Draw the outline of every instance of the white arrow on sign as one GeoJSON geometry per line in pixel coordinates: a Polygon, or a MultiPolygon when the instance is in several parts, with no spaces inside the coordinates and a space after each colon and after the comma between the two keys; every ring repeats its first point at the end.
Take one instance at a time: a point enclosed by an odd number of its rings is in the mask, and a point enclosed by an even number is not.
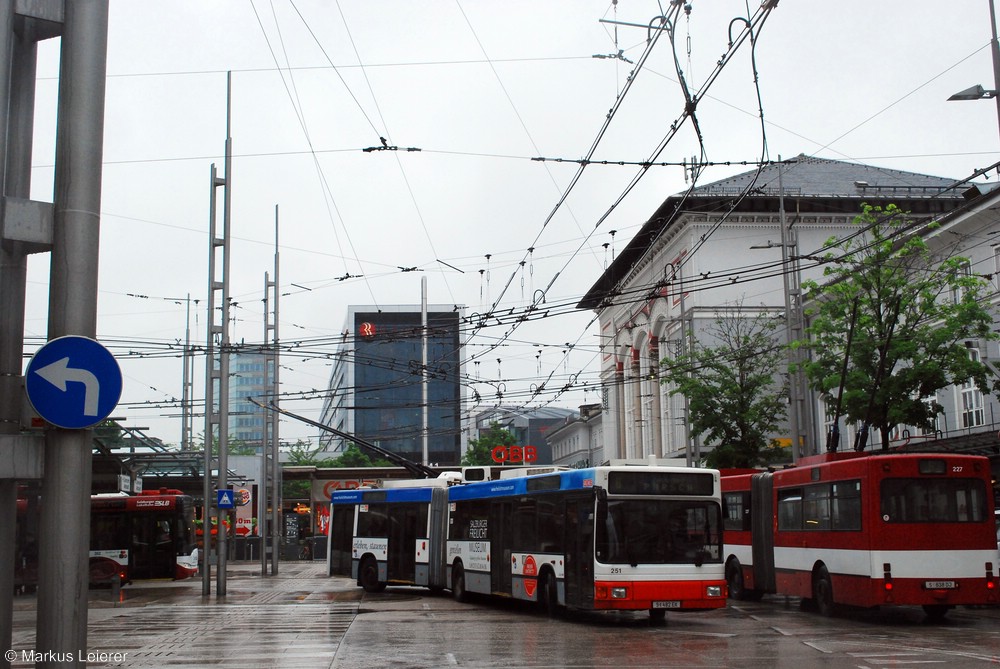
{"type": "Polygon", "coordinates": [[[67,390],[67,382],[84,383],[85,389],[83,415],[88,416],[98,416],[98,411],[100,384],[96,376],[86,369],[74,368],[69,368],[69,357],[68,356],[34,371],[40,376],[63,392],[67,390]]]}

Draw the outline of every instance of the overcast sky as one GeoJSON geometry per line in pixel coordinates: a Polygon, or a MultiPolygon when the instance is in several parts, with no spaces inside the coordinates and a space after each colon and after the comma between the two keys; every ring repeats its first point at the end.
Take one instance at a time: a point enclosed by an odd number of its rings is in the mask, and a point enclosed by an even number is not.
{"type": "MultiPolygon", "coordinates": [[[[297,0],[157,3],[111,0],[103,184],[98,337],[119,356],[126,383],[116,415],[171,444],[180,442],[181,345],[189,315],[193,344],[206,342],[209,165],[222,169],[226,127],[227,72],[232,72],[233,206],[231,293],[237,303],[230,338],[252,344],[263,340],[264,272],[274,275],[275,206],[279,211],[283,407],[317,419],[335,345],[350,304],[420,304],[421,277],[427,277],[430,303],[464,305],[469,315],[501,310],[521,314],[543,290],[548,317],[522,325],[482,328],[468,341],[467,389],[481,398],[474,411],[502,403],[570,407],[600,400],[595,314],[571,309],[663,200],[687,187],[681,161],[702,154],[690,120],[676,134],[640,181],[636,165],[590,165],[571,189],[580,159],[587,156],[632,72],[636,76],[597,145],[593,159],[636,164],[651,157],[685,109],[674,55],[692,92],[705,91],[696,111],[708,162],[697,183],[705,184],[751,168],[736,164],[805,154],[958,179],[998,161],[998,110],[993,101],[946,102],[948,95],[978,83],[992,90],[988,0],[903,0],[822,2],[782,0],[759,29],[754,51],[747,41],[716,78],[715,66],[755,5],[735,0],[692,0],[690,16],[678,19],[674,44],[663,34],[637,71],[648,42],[645,26],[670,6],[653,0],[475,1],[297,0]],[[363,151],[384,144],[400,150],[363,151]],[[751,56],[759,79],[759,104],[751,56]]],[[[52,40],[40,50],[33,198],[51,201],[58,43],[52,40]]],[[[48,255],[30,257],[26,335],[28,355],[47,335],[48,255]]],[[[315,438],[310,427],[283,421],[281,439],[315,438]]],[[[195,372],[195,398],[204,397],[204,366],[195,372]]]]}

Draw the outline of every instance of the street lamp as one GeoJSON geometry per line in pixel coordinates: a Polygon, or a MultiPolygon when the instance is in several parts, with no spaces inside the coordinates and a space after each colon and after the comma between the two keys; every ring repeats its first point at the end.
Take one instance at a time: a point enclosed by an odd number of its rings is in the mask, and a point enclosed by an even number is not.
{"type": "Polygon", "coordinates": [[[990,43],[994,77],[994,90],[989,90],[978,84],[957,93],[949,97],[948,101],[963,100],[996,99],[997,103],[998,125],[1000,125],[1000,98],[997,93],[1000,89],[1000,47],[998,43],[994,0],[989,0],[990,17],[991,21],[992,38],[990,43]]]}

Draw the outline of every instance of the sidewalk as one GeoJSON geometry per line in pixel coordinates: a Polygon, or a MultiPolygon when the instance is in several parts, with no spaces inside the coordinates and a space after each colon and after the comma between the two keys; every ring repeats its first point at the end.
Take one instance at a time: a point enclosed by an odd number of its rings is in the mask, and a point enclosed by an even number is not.
{"type": "MultiPolygon", "coordinates": [[[[211,596],[203,597],[201,576],[184,581],[147,581],[124,586],[117,601],[107,589],[90,591],[88,623],[88,648],[83,651],[88,666],[115,667],[187,667],[230,666],[245,669],[276,667],[331,667],[339,645],[358,612],[363,593],[351,579],[325,576],[325,562],[280,562],[277,576],[261,577],[260,562],[228,563],[226,597],[216,597],[216,572],[212,573],[211,596]]],[[[33,594],[14,597],[13,666],[18,669],[33,667],[37,598],[33,594]]]]}

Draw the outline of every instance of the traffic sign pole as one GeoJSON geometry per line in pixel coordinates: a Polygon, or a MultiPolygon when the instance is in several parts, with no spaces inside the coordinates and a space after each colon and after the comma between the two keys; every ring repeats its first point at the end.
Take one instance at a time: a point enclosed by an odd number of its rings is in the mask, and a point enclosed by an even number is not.
{"type": "MultiPolygon", "coordinates": [[[[54,207],[50,269],[48,337],[53,339],[67,335],[96,337],[96,324],[106,68],[109,2],[105,1],[64,3],[61,49],[56,137],[54,207]]],[[[71,662],[42,662],[38,666],[86,666],[81,651],[87,649],[88,587],[92,430],[54,428],[46,431],[45,464],[39,543],[39,585],[35,651],[46,657],[73,658],[71,662]]]]}

